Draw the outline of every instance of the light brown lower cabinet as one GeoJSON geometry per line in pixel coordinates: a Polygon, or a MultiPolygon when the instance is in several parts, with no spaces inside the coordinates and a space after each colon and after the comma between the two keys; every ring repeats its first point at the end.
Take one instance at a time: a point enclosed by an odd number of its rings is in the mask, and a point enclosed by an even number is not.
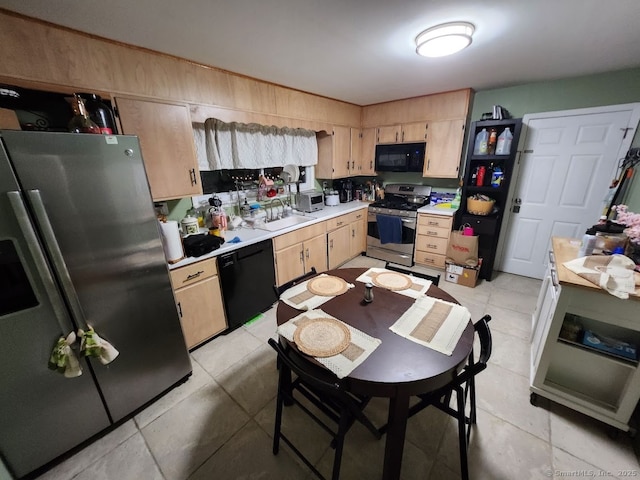
{"type": "Polygon", "coordinates": [[[327,271],[327,242],[325,221],[275,237],[273,240],[274,244],[274,257],[276,273],[276,281],[278,285],[282,285],[289,281],[310,271],[313,266],[317,272],[327,271]]]}
{"type": "Polygon", "coordinates": [[[415,263],[441,269],[445,269],[445,264],[446,252],[453,222],[453,217],[449,216],[424,214],[419,214],[418,217],[414,259],[415,263]]]}
{"type": "Polygon", "coordinates": [[[366,232],[365,228],[366,214],[367,210],[363,209],[328,220],[327,219],[328,259],[329,269],[333,269],[342,264],[366,250],[366,232]]]}
{"type": "Polygon", "coordinates": [[[225,330],[227,325],[215,259],[209,259],[170,271],[179,316],[188,349],[191,349],[208,339],[225,330]]]}
{"type": "Polygon", "coordinates": [[[328,256],[328,263],[329,269],[333,269],[350,259],[350,246],[351,230],[350,225],[346,224],[332,231],[328,232],[327,236],[328,256]]]}

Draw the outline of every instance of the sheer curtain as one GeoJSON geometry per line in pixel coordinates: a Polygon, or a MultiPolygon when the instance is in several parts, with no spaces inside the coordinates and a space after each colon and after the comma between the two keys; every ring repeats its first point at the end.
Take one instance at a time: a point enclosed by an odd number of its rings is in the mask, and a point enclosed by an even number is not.
{"type": "Polygon", "coordinates": [[[289,164],[300,166],[311,166],[317,164],[318,157],[316,136],[314,131],[298,128],[267,126],[256,124],[247,124],[235,122],[226,123],[214,118],[209,118],[203,123],[194,123],[193,127],[200,170],[243,169],[255,169],[282,166],[289,164]]]}

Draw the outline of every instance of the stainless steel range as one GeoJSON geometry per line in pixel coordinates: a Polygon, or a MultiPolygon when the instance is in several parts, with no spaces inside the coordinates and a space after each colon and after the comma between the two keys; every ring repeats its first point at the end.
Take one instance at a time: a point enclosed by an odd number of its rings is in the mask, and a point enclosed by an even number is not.
{"type": "Polygon", "coordinates": [[[367,256],[406,266],[413,266],[413,260],[417,219],[417,210],[423,206],[429,204],[431,192],[431,186],[404,184],[390,184],[385,187],[383,200],[376,201],[369,206],[368,211],[367,238],[367,256]]]}

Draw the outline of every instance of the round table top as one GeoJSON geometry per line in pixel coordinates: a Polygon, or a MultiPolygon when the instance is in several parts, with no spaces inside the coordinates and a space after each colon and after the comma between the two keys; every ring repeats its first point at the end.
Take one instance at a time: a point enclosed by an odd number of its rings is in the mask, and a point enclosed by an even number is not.
{"type": "MultiPolygon", "coordinates": [[[[474,333],[473,324],[469,322],[451,356],[446,355],[414,342],[392,332],[389,328],[414,302],[413,298],[373,286],[374,300],[370,303],[363,302],[365,284],[355,279],[369,269],[363,268],[347,268],[328,271],[323,273],[340,277],[356,286],[346,293],[336,297],[323,304],[319,308],[338,319],[382,341],[381,345],[360,365],[354,369],[344,381],[348,382],[350,391],[369,395],[392,397],[397,395],[400,389],[411,395],[430,392],[447,384],[464,365],[472,349],[474,333]]],[[[302,312],[280,301],[277,310],[277,323],[279,326],[302,312]]],[[[426,293],[430,296],[454,303],[458,303],[454,298],[439,288],[432,285],[426,293]]]]}

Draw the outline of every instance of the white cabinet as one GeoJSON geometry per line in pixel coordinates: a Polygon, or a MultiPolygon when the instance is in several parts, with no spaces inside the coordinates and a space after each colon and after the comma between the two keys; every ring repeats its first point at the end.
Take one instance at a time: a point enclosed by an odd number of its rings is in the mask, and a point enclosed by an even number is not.
{"type": "Polygon", "coordinates": [[[552,261],[547,271],[533,318],[533,329],[531,343],[531,399],[534,404],[539,395],[578,411],[625,431],[630,430],[628,422],[640,398],[640,371],[637,357],[627,358],[615,351],[610,352],[596,346],[589,345],[583,340],[584,332],[591,331],[605,345],[614,345],[618,340],[640,347],[640,324],[638,320],[640,297],[633,297],[623,300],[611,295],[574,274],[564,267],[563,263],[576,257],[578,248],[568,240],[554,237],[552,241],[557,277],[556,282],[552,261]],[[581,334],[576,334],[578,325],[581,329],[581,334]]]}
{"type": "Polygon", "coordinates": [[[548,266],[540,291],[537,302],[536,309],[532,316],[531,351],[531,364],[533,370],[537,369],[539,363],[544,341],[548,335],[548,331],[553,317],[555,313],[557,303],[561,288],[558,283],[555,262],[551,251],[548,266]]]}

